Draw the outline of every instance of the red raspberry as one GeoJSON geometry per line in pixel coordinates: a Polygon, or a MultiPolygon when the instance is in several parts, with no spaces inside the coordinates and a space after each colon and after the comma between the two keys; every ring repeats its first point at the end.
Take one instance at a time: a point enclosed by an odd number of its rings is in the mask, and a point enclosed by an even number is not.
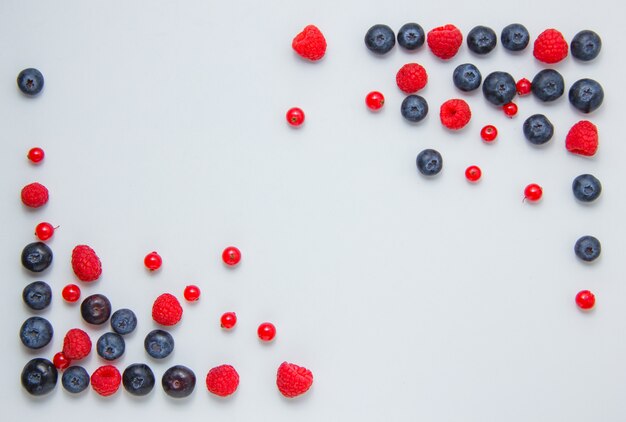
{"type": "Polygon", "coordinates": [[[596,152],[598,148],[598,131],[596,126],[589,121],[583,120],[573,125],[566,137],[566,149],[573,153],[585,156],[593,156],[596,152]]]}
{"type": "Polygon", "coordinates": [[[559,62],[567,57],[568,53],[568,46],[567,42],[563,36],[562,33],[555,29],[547,29],[538,36],[534,43],[533,54],[537,60],[546,63],[551,64],[559,62]]]}
{"type": "Polygon", "coordinates": [[[109,396],[113,394],[118,390],[121,383],[121,375],[118,369],[112,365],[104,365],[95,370],[91,377],[91,384],[93,389],[101,396],[109,396]]]}
{"type": "Polygon", "coordinates": [[[442,104],[440,110],[440,118],[443,125],[449,129],[456,130],[463,128],[471,120],[471,111],[469,106],[463,99],[450,99],[442,104]]]}
{"type": "Polygon", "coordinates": [[[152,316],[155,322],[165,326],[172,326],[178,323],[182,316],[183,310],[179,302],[176,297],[168,293],[164,293],[155,300],[152,310],[152,316]]]}
{"type": "Polygon", "coordinates": [[[229,365],[222,365],[212,368],[208,373],[206,379],[206,384],[209,392],[222,397],[228,396],[234,393],[237,389],[239,382],[239,375],[233,366],[229,365]]]}
{"type": "Polygon", "coordinates": [[[325,38],[320,30],[315,25],[308,25],[303,30],[303,31],[296,35],[292,42],[292,47],[296,52],[297,54],[306,59],[313,61],[321,60],[325,54],[327,46],[325,38]]]}
{"type": "Polygon", "coordinates": [[[89,336],[85,331],[75,328],[68,331],[65,336],[63,346],[63,353],[68,360],[80,360],[88,356],[91,350],[92,344],[89,336]]]}
{"type": "Polygon", "coordinates": [[[463,36],[460,30],[456,26],[449,24],[432,29],[427,35],[427,44],[435,56],[445,60],[452,58],[456,55],[463,41],[463,36]]]}
{"type": "Polygon", "coordinates": [[[277,373],[277,386],[279,390],[285,397],[292,398],[305,393],[311,386],[313,382],[313,375],[309,369],[287,362],[283,362],[279,367],[277,373]]]}
{"type": "Polygon", "coordinates": [[[100,259],[92,248],[86,245],[77,245],[72,252],[71,264],[74,272],[81,281],[88,282],[94,281],[98,279],[102,272],[102,268],[100,259]]]}
{"type": "Polygon", "coordinates": [[[43,185],[39,183],[35,182],[23,187],[21,194],[21,198],[23,203],[27,206],[33,208],[38,208],[42,206],[48,202],[49,197],[49,193],[47,188],[43,185]]]}
{"type": "Polygon", "coordinates": [[[428,80],[428,76],[426,70],[420,65],[416,63],[407,63],[397,72],[396,79],[398,87],[404,92],[408,94],[414,93],[424,88],[428,80]]]}

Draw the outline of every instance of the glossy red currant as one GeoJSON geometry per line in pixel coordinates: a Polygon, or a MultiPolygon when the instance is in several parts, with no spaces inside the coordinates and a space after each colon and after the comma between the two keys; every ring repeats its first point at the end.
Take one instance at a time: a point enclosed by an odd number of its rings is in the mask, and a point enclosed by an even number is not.
{"type": "Polygon", "coordinates": [[[55,229],[55,227],[51,224],[47,222],[41,222],[36,226],[35,230],[35,234],[37,238],[43,241],[45,241],[49,239],[53,236],[55,229]]]}
{"type": "Polygon", "coordinates": [[[241,253],[239,249],[233,246],[228,246],[230,247],[225,248],[222,254],[222,259],[225,264],[229,266],[235,266],[240,262],[241,258],[241,253]]]}
{"type": "Polygon", "coordinates": [[[69,367],[71,363],[71,360],[67,358],[63,352],[59,352],[54,355],[53,359],[53,363],[56,368],[60,370],[63,370],[69,367]]]}
{"type": "Polygon", "coordinates": [[[376,111],[382,108],[384,104],[385,100],[383,94],[377,91],[373,91],[368,93],[365,100],[367,107],[371,110],[376,111]]]}
{"type": "Polygon", "coordinates": [[[531,83],[528,79],[524,78],[521,78],[516,84],[516,88],[518,95],[523,96],[529,95],[531,92],[531,83]]]}
{"type": "Polygon", "coordinates": [[[473,165],[466,168],[465,175],[468,181],[473,182],[477,182],[481,177],[482,173],[481,169],[477,166],[473,165]]]}
{"type": "Polygon", "coordinates": [[[271,322],[265,322],[260,324],[257,331],[259,339],[262,341],[267,342],[271,341],[275,338],[276,334],[276,328],[271,322]]]}
{"type": "Polygon", "coordinates": [[[595,305],[595,295],[591,291],[587,290],[583,290],[578,292],[575,298],[576,303],[579,308],[583,310],[588,310],[592,309],[595,305]]]}
{"type": "Polygon", "coordinates": [[[497,138],[498,132],[496,127],[492,125],[485,125],[481,130],[480,134],[482,139],[486,142],[491,142],[495,140],[497,138]]]}
{"type": "Polygon", "coordinates": [[[227,312],[222,315],[220,319],[221,327],[227,330],[231,329],[236,325],[237,321],[237,317],[235,313],[233,312],[227,312]]]}
{"type": "Polygon", "coordinates": [[[508,103],[503,106],[503,110],[506,116],[510,118],[514,117],[517,113],[518,111],[518,107],[515,103],[511,102],[509,103],[508,103]]]}
{"type": "Polygon", "coordinates": [[[73,303],[79,300],[79,299],[81,295],[81,291],[79,287],[75,284],[68,284],[63,288],[62,293],[62,297],[68,302],[73,303]]]}
{"type": "Polygon", "coordinates": [[[525,199],[531,202],[535,202],[541,199],[543,192],[542,187],[537,184],[534,183],[527,185],[525,189],[524,190],[524,195],[525,199]]]}
{"type": "Polygon", "coordinates": [[[27,155],[28,159],[33,163],[39,163],[44,159],[45,155],[43,148],[35,147],[30,149],[27,155]]]}
{"type": "Polygon", "coordinates": [[[144,261],[144,263],[145,267],[151,271],[153,271],[157,270],[161,267],[162,263],[162,259],[160,256],[157,252],[153,251],[145,256],[144,261]]]}
{"type": "Polygon", "coordinates": [[[189,285],[185,287],[184,292],[184,296],[186,300],[190,302],[197,301],[199,298],[201,293],[199,287],[195,285],[189,285]]]}
{"type": "Polygon", "coordinates": [[[302,125],[305,119],[305,115],[302,109],[298,108],[299,107],[295,107],[290,109],[289,109],[286,114],[286,118],[288,123],[292,126],[295,127],[302,125]]]}

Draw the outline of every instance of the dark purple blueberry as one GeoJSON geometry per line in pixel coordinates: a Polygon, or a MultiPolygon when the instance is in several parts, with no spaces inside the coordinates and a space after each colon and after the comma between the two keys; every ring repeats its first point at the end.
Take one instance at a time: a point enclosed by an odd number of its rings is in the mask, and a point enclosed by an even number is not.
{"type": "Polygon", "coordinates": [[[41,272],[48,268],[52,262],[53,258],[52,250],[44,242],[34,242],[27,245],[24,248],[21,255],[21,261],[23,266],[30,271],[35,272],[41,272]]]}
{"type": "Polygon", "coordinates": [[[196,382],[196,378],[194,372],[190,369],[182,365],[177,365],[166,370],[162,377],[162,386],[166,394],[174,398],[184,398],[190,395],[194,390],[196,382]]]}
{"type": "Polygon", "coordinates": [[[123,372],[122,381],[125,389],[131,394],[137,396],[144,396],[151,392],[155,384],[155,377],[153,372],[147,364],[137,363],[128,366],[123,372]]]}
{"type": "Polygon", "coordinates": [[[111,304],[107,297],[101,294],[94,294],[84,299],[81,305],[81,314],[84,320],[88,323],[96,325],[104,324],[109,318],[111,314],[111,304]]]}
{"type": "Polygon", "coordinates": [[[53,328],[49,321],[41,317],[35,316],[27,319],[22,325],[20,331],[20,339],[25,346],[31,349],[39,349],[44,347],[49,344],[53,336],[53,328]]]}
{"type": "Polygon", "coordinates": [[[58,371],[51,361],[43,358],[34,358],[27,363],[24,367],[21,374],[21,382],[26,391],[32,395],[37,396],[42,396],[52,391],[56,385],[58,377],[58,371]]]}
{"type": "Polygon", "coordinates": [[[50,286],[43,281],[36,281],[27,285],[23,290],[22,297],[25,304],[31,309],[37,311],[45,309],[50,305],[52,297],[52,292],[50,286]]]}

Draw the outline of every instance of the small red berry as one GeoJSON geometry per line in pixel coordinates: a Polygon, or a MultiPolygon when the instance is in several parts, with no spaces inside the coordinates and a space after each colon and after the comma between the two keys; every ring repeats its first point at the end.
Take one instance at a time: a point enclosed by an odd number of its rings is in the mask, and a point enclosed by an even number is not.
{"type": "Polygon", "coordinates": [[[472,165],[467,168],[465,172],[465,175],[468,181],[473,182],[477,182],[481,177],[482,173],[481,169],[477,166],[476,165],[472,165]]]}
{"type": "Polygon", "coordinates": [[[233,312],[227,312],[222,315],[220,321],[222,329],[223,328],[228,330],[232,329],[236,325],[237,319],[236,314],[233,312]]]}
{"type": "Polygon", "coordinates": [[[79,287],[75,284],[68,284],[63,288],[62,293],[62,297],[68,302],[72,303],[77,302],[81,295],[81,291],[79,287]]]}
{"type": "Polygon", "coordinates": [[[188,285],[184,290],[184,296],[186,300],[190,302],[197,301],[199,298],[201,293],[199,287],[195,285],[188,285]]]}
{"type": "Polygon", "coordinates": [[[257,333],[258,333],[258,336],[262,341],[267,342],[272,341],[275,337],[276,333],[276,329],[274,325],[272,323],[268,322],[264,322],[259,325],[257,333]]]}
{"type": "Polygon", "coordinates": [[[535,202],[542,198],[542,194],[543,192],[541,187],[537,184],[532,183],[526,186],[524,193],[525,199],[531,202],[535,202]]]}
{"type": "Polygon", "coordinates": [[[35,147],[30,149],[27,156],[30,161],[35,164],[39,163],[44,159],[45,155],[43,148],[35,147]]]}
{"type": "Polygon", "coordinates": [[[35,234],[40,240],[44,241],[49,239],[53,236],[55,229],[51,224],[46,222],[42,222],[37,225],[35,230],[35,234]]]}
{"type": "Polygon", "coordinates": [[[514,117],[517,113],[518,111],[518,107],[515,103],[511,102],[509,103],[508,103],[503,106],[503,110],[506,116],[510,118],[514,117]]]}
{"type": "Polygon", "coordinates": [[[292,126],[295,127],[302,125],[305,119],[305,115],[302,109],[298,108],[299,107],[295,107],[290,109],[289,109],[286,114],[286,118],[288,123],[292,126]]]}
{"type": "Polygon", "coordinates": [[[368,93],[365,101],[368,108],[373,111],[377,111],[383,107],[385,100],[383,94],[377,91],[373,91],[368,93]]]}
{"type": "Polygon", "coordinates": [[[531,83],[528,79],[524,78],[521,78],[516,84],[516,88],[518,95],[523,96],[529,95],[531,92],[531,83]]]}
{"type": "Polygon", "coordinates": [[[583,290],[578,292],[575,298],[576,303],[579,308],[583,310],[588,310],[592,309],[595,305],[595,295],[591,291],[587,290],[583,290]]]}
{"type": "Polygon", "coordinates": [[[56,368],[60,370],[63,370],[69,367],[71,363],[71,360],[67,358],[63,352],[59,352],[54,355],[53,359],[53,363],[56,368]]]}
{"type": "Polygon", "coordinates": [[[151,271],[153,271],[157,270],[161,267],[162,263],[162,259],[158,253],[154,251],[148,254],[147,254],[145,258],[144,259],[144,263],[147,269],[151,271]]]}
{"type": "Polygon", "coordinates": [[[230,247],[225,248],[222,254],[222,258],[224,263],[229,266],[235,266],[240,262],[241,258],[241,253],[239,249],[233,246],[228,246],[230,247]]]}
{"type": "Polygon", "coordinates": [[[491,142],[495,140],[498,134],[497,128],[495,126],[491,125],[485,125],[481,130],[480,134],[482,139],[486,142],[491,142]]]}

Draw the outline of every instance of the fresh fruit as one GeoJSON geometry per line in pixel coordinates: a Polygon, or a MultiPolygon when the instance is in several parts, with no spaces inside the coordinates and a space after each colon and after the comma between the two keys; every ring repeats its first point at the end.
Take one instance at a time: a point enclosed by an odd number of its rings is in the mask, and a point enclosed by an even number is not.
{"type": "Polygon", "coordinates": [[[572,40],[570,47],[572,56],[581,61],[589,61],[595,59],[601,51],[602,43],[600,36],[592,30],[584,30],[577,33],[572,40]]]}
{"type": "Polygon", "coordinates": [[[110,323],[113,331],[121,335],[129,334],[134,331],[137,325],[137,319],[135,313],[129,309],[123,308],[116,311],[112,314],[110,323]]]}
{"type": "Polygon", "coordinates": [[[229,365],[220,365],[209,370],[206,377],[206,385],[209,392],[221,397],[226,397],[232,394],[237,390],[239,383],[239,375],[233,366],[229,365]]]}
{"type": "Polygon", "coordinates": [[[125,348],[125,341],[121,335],[113,332],[107,332],[100,336],[96,344],[96,350],[99,356],[106,360],[111,361],[120,358],[124,354],[125,348]]]}
{"type": "Polygon", "coordinates": [[[532,86],[531,82],[527,79],[525,78],[521,78],[516,84],[516,90],[518,95],[520,96],[524,96],[529,95],[532,91],[532,86]]]}
{"type": "Polygon", "coordinates": [[[560,31],[551,28],[544,31],[538,36],[534,43],[533,54],[537,60],[545,63],[552,64],[559,62],[567,57],[568,53],[568,44],[560,31]]]}
{"type": "Polygon", "coordinates": [[[62,297],[68,302],[72,303],[76,302],[80,298],[81,292],[80,287],[74,284],[68,284],[63,288],[62,293],[62,297]]]}
{"type": "Polygon", "coordinates": [[[91,351],[92,344],[89,335],[84,331],[78,328],[69,329],[64,338],[63,347],[63,352],[66,357],[71,360],[81,360],[88,356],[91,351]]]}
{"type": "Polygon", "coordinates": [[[471,110],[467,102],[461,99],[450,99],[443,103],[440,108],[440,118],[442,125],[451,130],[460,130],[468,124],[471,118],[471,110]]]}
{"type": "Polygon", "coordinates": [[[174,398],[184,398],[190,395],[194,390],[196,382],[196,378],[194,372],[190,369],[182,365],[176,365],[166,370],[162,377],[162,386],[166,394],[174,398]]]}
{"type": "Polygon", "coordinates": [[[304,123],[305,117],[303,110],[297,107],[293,107],[288,110],[286,114],[286,119],[289,125],[293,127],[299,127],[304,123]]]}
{"type": "Polygon", "coordinates": [[[23,70],[18,74],[17,81],[17,85],[21,92],[27,95],[32,96],[39,94],[42,90],[44,86],[44,78],[42,74],[39,70],[32,68],[28,68],[23,70]]]}
{"type": "Polygon", "coordinates": [[[384,104],[385,100],[383,94],[377,91],[373,91],[368,93],[365,100],[366,105],[371,111],[376,111],[382,108],[384,104]]]}
{"type": "Polygon", "coordinates": [[[25,246],[21,255],[21,261],[23,266],[31,272],[41,272],[47,269],[51,265],[53,258],[52,250],[44,242],[34,242],[25,246]]]}
{"type": "Polygon", "coordinates": [[[552,137],[554,133],[554,127],[547,117],[542,114],[534,114],[526,119],[523,125],[523,132],[525,137],[531,144],[538,145],[542,145],[548,142],[552,137]]]}
{"type": "Polygon", "coordinates": [[[530,40],[530,36],[528,31],[525,26],[517,23],[513,23],[504,27],[501,33],[500,39],[503,47],[508,50],[516,52],[524,50],[528,45],[530,40]]]}
{"type": "Polygon", "coordinates": [[[45,153],[43,149],[39,147],[32,147],[28,152],[27,156],[29,160],[33,163],[37,164],[41,162],[44,158],[45,157],[45,153]]]}
{"type": "Polygon", "coordinates": [[[427,103],[425,99],[418,95],[413,94],[406,97],[401,104],[401,113],[404,118],[409,121],[415,123],[420,121],[424,119],[428,113],[429,108],[427,103]]]}
{"type": "Polygon", "coordinates": [[[313,384],[313,375],[311,371],[304,367],[292,363],[284,362],[279,367],[277,373],[277,386],[282,395],[288,398],[293,398],[301,395],[307,392],[313,384]]]}
{"type": "Polygon", "coordinates": [[[49,199],[49,192],[47,188],[43,185],[37,182],[33,182],[23,187],[21,194],[21,199],[24,205],[31,208],[37,208],[41,207],[47,203],[49,199]]]}
{"type": "Polygon", "coordinates": [[[39,240],[45,241],[49,239],[53,236],[55,229],[55,227],[51,224],[47,222],[41,222],[36,226],[35,230],[35,234],[39,240]]]}
{"type": "Polygon", "coordinates": [[[468,167],[465,171],[465,175],[468,181],[473,182],[477,182],[481,177],[482,173],[481,169],[477,166],[473,165],[468,167]]]}
{"type": "Polygon", "coordinates": [[[583,290],[578,292],[575,298],[575,301],[578,307],[582,310],[588,310],[592,309],[595,305],[595,295],[591,291],[587,290],[583,290]]]}
{"type": "Polygon", "coordinates": [[[527,200],[531,202],[536,202],[540,200],[542,196],[543,192],[542,187],[537,184],[534,183],[527,185],[525,189],[524,190],[524,196],[525,200],[527,200]]]}
{"type": "Polygon", "coordinates": [[[398,44],[402,47],[408,50],[415,50],[419,48],[424,44],[425,40],[425,33],[423,29],[419,24],[415,23],[407,23],[402,26],[398,32],[397,37],[398,44]]]}
{"type": "Polygon", "coordinates": [[[83,391],[89,387],[90,383],[90,378],[88,373],[83,367],[79,366],[71,366],[64,370],[62,377],[62,385],[68,393],[77,394],[83,391]]]}
{"type": "Polygon", "coordinates": [[[597,152],[599,141],[598,131],[596,126],[588,121],[584,120],[578,122],[572,126],[566,137],[566,149],[570,152],[584,156],[593,156],[597,152]]]}
{"type": "Polygon", "coordinates": [[[151,392],[155,384],[155,377],[153,372],[148,365],[141,363],[136,363],[128,366],[124,371],[122,377],[122,383],[127,392],[135,396],[145,396],[151,392]]]}
{"type": "Polygon", "coordinates": [[[536,74],[531,83],[531,92],[540,100],[546,102],[554,101],[562,96],[564,92],[564,87],[565,87],[563,78],[560,73],[553,69],[544,69],[536,74]]]}
{"type": "Polygon", "coordinates": [[[512,118],[516,115],[518,111],[518,107],[515,103],[511,102],[506,104],[502,107],[504,113],[507,117],[512,118]]]}
{"type": "Polygon", "coordinates": [[[492,125],[487,125],[482,128],[480,133],[481,137],[484,141],[489,143],[493,141],[497,138],[498,132],[496,127],[492,125]]]}
{"type": "Polygon", "coordinates": [[[50,287],[45,281],[36,281],[29,284],[23,289],[22,296],[24,303],[31,309],[37,311],[43,310],[50,305],[52,298],[52,292],[50,287]]]}
{"type": "Polygon", "coordinates": [[[91,385],[94,391],[95,391],[100,395],[106,397],[114,394],[118,390],[121,383],[121,375],[118,369],[112,365],[104,365],[95,370],[91,377],[91,385]]]}
{"type": "Polygon", "coordinates": [[[583,236],[577,240],[574,247],[574,251],[577,257],[583,261],[588,262],[593,262],[600,256],[601,252],[601,244],[599,240],[593,236],[587,235],[583,236]]]}
{"type": "Polygon", "coordinates": [[[84,321],[90,324],[99,325],[103,324],[108,321],[111,314],[111,304],[108,298],[101,294],[93,294],[84,299],[81,305],[81,314],[84,321]]]}
{"type": "Polygon", "coordinates": [[[414,93],[422,89],[427,85],[428,77],[426,70],[419,63],[409,63],[402,66],[396,75],[396,82],[398,87],[405,93],[410,94],[414,93]]]}
{"type": "Polygon", "coordinates": [[[573,193],[576,199],[583,202],[593,202],[599,197],[602,191],[602,186],[600,181],[594,176],[590,174],[582,174],[575,178],[572,184],[573,193]]]}
{"type": "Polygon", "coordinates": [[[469,49],[476,54],[483,55],[490,53],[496,46],[497,42],[497,37],[495,32],[489,27],[479,25],[470,30],[467,36],[467,44],[469,49]]]}
{"type": "Polygon", "coordinates": [[[321,31],[314,25],[307,25],[300,33],[295,36],[292,42],[292,49],[300,56],[311,61],[317,61],[323,58],[325,54],[327,46],[327,43],[325,38],[321,31]]]}
{"type": "Polygon", "coordinates": [[[157,297],[153,304],[152,311],[152,317],[156,323],[166,326],[172,326],[178,323],[182,317],[183,310],[177,298],[171,294],[165,293],[157,297]]]}
{"type": "Polygon", "coordinates": [[[40,349],[49,344],[53,336],[53,328],[50,322],[44,318],[36,316],[27,319],[22,325],[20,331],[20,338],[25,347],[31,349],[40,349]]]}
{"type": "Polygon", "coordinates": [[[46,359],[42,358],[33,358],[25,365],[21,373],[21,383],[25,390],[30,394],[36,396],[42,396],[52,391],[56,385],[58,377],[58,372],[53,363],[46,359]]]}
{"type": "Polygon", "coordinates": [[[233,312],[227,312],[222,315],[220,319],[221,327],[227,330],[233,329],[237,322],[237,318],[235,313],[233,312]]]}
{"type": "Polygon", "coordinates": [[[159,269],[162,265],[162,259],[160,255],[156,252],[154,251],[147,254],[144,259],[144,264],[147,269],[151,271],[155,271],[159,269]]]}
{"type": "Polygon", "coordinates": [[[189,285],[185,287],[183,295],[188,302],[194,302],[199,300],[201,292],[198,286],[194,285],[189,285]]]}
{"type": "Polygon", "coordinates": [[[261,341],[268,342],[272,341],[276,335],[276,328],[272,323],[268,322],[264,322],[259,325],[257,332],[258,336],[261,341]]]}
{"type": "Polygon", "coordinates": [[[144,341],[144,347],[147,353],[152,357],[156,359],[162,359],[167,357],[173,352],[175,344],[173,338],[170,333],[160,329],[156,329],[147,334],[144,341]]]}
{"type": "Polygon", "coordinates": [[[388,53],[395,45],[395,35],[393,31],[389,26],[381,24],[377,24],[369,28],[364,39],[366,47],[374,54],[382,55],[388,53]]]}
{"type": "Polygon", "coordinates": [[[586,78],[576,81],[570,88],[568,96],[570,102],[575,108],[584,113],[589,113],[599,108],[603,101],[604,97],[604,92],[602,87],[596,80],[586,78]]]}
{"type": "Polygon", "coordinates": [[[453,73],[453,82],[456,87],[462,91],[469,92],[479,88],[482,81],[482,76],[478,68],[474,65],[470,63],[465,63],[456,67],[453,73]]]}
{"type": "Polygon", "coordinates": [[[516,94],[516,84],[514,79],[508,72],[496,71],[491,73],[484,79],[482,89],[485,99],[492,104],[498,106],[502,106],[512,101],[516,94]]]}
{"type": "Polygon", "coordinates": [[[68,359],[63,352],[59,352],[54,355],[53,359],[53,363],[56,368],[60,370],[63,370],[69,367],[72,361],[68,359]]]}
{"type": "Polygon", "coordinates": [[[462,44],[463,36],[460,30],[456,26],[449,24],[443,26],[437,27],[428,32],[427,37],[427,43],[433,54],[441,59],[446,60],[450,59],[457,54],[462,44]]]}
{"type": "Polygon", "coordinates": [[[225,264],[229,266],[235,266],[240,262],[242,255],[239,249],[233,246],[229,246],[223,250],[222,259],[225,264]]]}
{"type": "Polygon", "coordinates": [[[418,154],[416,160],[417,169],[422,175],[427,176],[433,176],[437,174],[441,171],[443,166],[443,162],[441,154],[437,151],[433,149],[425,149],[418,154]]]}
{"type": "Polygon", "coordinates": [[[97,280],[100,276],[102,272],[102,267],[101,262],[95,251],[90,247],[86,245],[77,245],[72,252],[71,262],[72,268],[75,274],[81,281],[90,282],[97,280]]]}

